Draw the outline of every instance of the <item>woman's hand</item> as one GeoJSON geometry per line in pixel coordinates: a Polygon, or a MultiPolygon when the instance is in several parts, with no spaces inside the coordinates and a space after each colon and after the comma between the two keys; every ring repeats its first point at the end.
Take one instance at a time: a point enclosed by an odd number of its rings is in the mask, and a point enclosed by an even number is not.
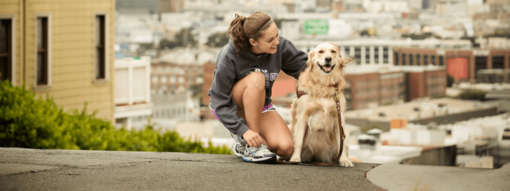
{"type": "Polygon", "coordinates": [[[249,129],[243,135],[243,137],[246,141],[250,147],[260,147],[262,143],[262,139],[259,134],[249,129]]]}

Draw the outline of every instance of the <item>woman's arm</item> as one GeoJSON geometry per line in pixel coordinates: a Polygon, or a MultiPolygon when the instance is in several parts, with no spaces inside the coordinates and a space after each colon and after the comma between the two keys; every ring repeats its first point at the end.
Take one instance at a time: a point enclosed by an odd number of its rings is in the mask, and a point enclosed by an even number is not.
{"type": "Polygon", "coordinates": [[[282,45],[282,66],[281,70],[288,75],[293,77],[296,79],[298,79],[300,73],[305,67],[306,69],[306,63],[308,59],[308,57],[307,53],[297,49],[293,44],[293,43],[286,39],[282,37],[280,37],[282,45]]]}
{"type": "Polygon", "coordinates": [[[213,109],[223,125],[231,132],[241,136],[249,129],[244,119],[237,116],[237,105],[234,100],[231,92],[235,82],[236,73],[234,65],[231,60],[230,60],[220,53],[221,58],[217,59],[216,69],[214,73],[213,81],[212,86],[210,90],[211,104],[212,109],[213,109]]]}

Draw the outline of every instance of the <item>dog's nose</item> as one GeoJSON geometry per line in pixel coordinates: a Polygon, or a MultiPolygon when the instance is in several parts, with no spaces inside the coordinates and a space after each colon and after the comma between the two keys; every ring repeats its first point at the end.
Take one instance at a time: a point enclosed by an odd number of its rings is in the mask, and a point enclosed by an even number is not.
{"type": "Polygon", "coordinates": [[[329,56],[325,58],[326,63],[327,62],[331,62],[332,58],[332,57],[329,56]]]}

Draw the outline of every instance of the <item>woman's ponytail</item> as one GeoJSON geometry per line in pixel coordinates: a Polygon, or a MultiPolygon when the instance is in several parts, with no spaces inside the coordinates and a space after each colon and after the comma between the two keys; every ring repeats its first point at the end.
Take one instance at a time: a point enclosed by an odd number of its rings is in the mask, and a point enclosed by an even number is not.
{"type": "Polygon", "coordinates": [[[241,53],[245,52],[249,47],[249,39],[245,36],[244,31],[244,24],[246,21],[247,17],[241,16],[238,14],[236,14],[234,20],[231,22],[230,27],[228,31],[231,36],[232,36],[234,44],[236,48],[236,54],[238,55],[241,53]]]}

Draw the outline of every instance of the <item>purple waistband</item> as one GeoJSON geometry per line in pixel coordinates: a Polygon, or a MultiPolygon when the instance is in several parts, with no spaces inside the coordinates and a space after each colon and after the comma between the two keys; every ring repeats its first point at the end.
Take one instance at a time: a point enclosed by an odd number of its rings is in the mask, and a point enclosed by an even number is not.
{"type": "Polygon", "coordinates": [[[270,104],[264,106],[262,112],[264,112],[271,108],[273,108],[273,106],[270,102],[270,104]]]}

